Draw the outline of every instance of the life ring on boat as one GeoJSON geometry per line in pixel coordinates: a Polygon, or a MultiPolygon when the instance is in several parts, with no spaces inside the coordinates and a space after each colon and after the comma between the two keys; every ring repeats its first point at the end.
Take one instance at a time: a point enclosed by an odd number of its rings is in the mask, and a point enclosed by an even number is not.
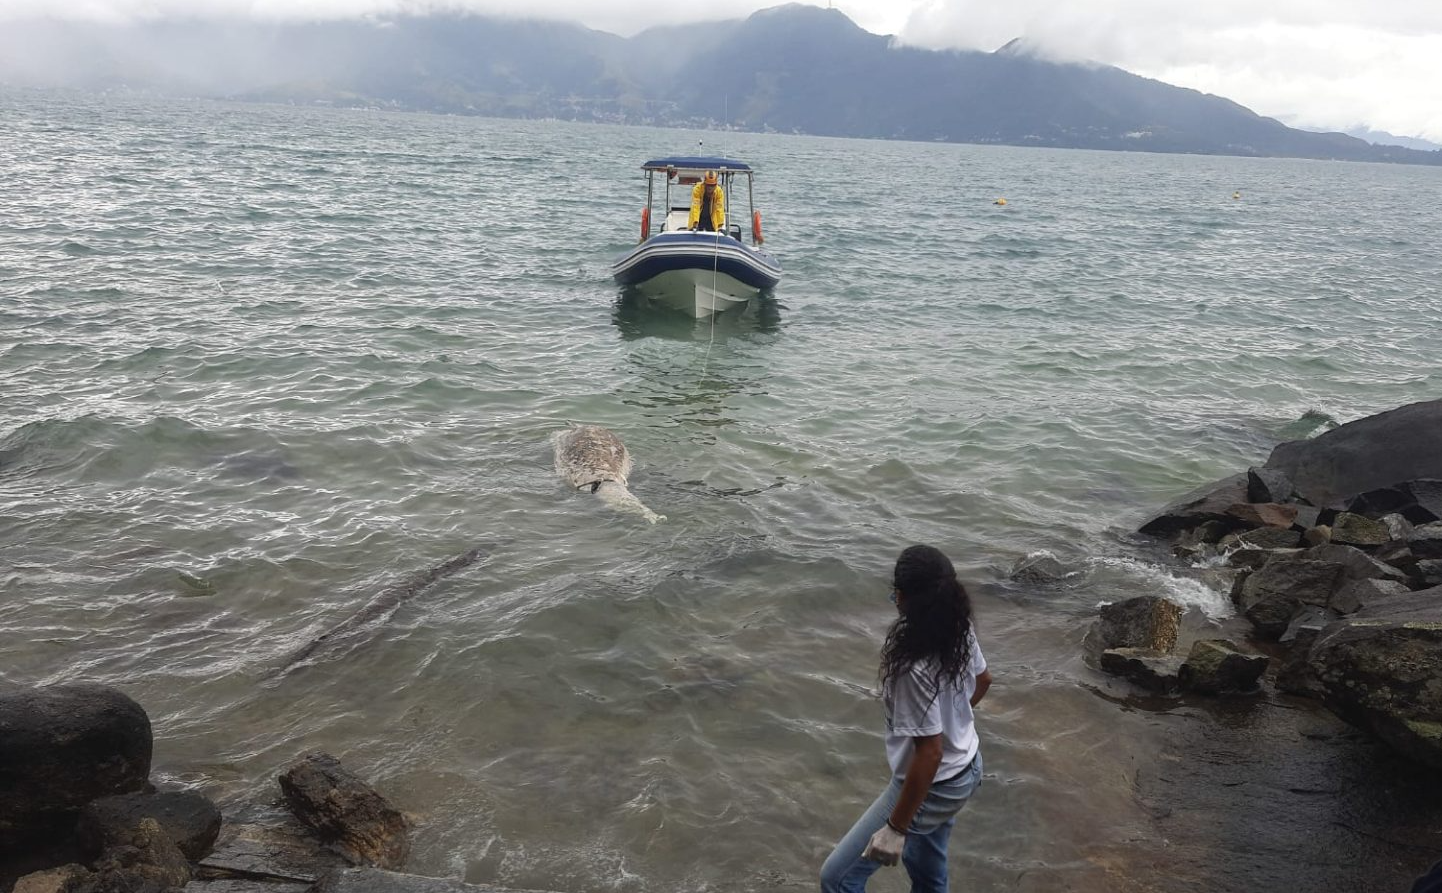
{"type": "Polygon", "coordinates": [[[763,244],[764,240],[762,233],[761,214],[759,210],[753,211],[752,224],[752,228],[753,242],[758,245],[763,244]]]}
{"type": "Polygon", "coordinates": [[[641,234],[640,241],[644,241],[649,238],[650,226],[650,209],[649,206],[642,209],[641,216],[641,234]]]}

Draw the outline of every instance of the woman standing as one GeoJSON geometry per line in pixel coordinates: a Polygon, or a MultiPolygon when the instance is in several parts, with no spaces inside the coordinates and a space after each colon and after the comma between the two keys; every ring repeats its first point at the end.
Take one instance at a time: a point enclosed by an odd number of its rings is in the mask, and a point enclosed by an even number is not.
{"type": "Polygon", "coordinates": [[[887,787],[842,839],[821,868],[822,893],[861,893],[876,868],[903,863],[911,879],[913,892],[944,893],[947,889],[947,843],[956,815],[980,785],[982,766],[972,709],[984,697],[992,681],[972,627],[971,604],[950,560],[933,546],[914,545],[901,552],[894,569],[892,596],[900,614],[889,629],[881,654],[879,675],[887,723],[886,750],[893,777],[887,787]]]}

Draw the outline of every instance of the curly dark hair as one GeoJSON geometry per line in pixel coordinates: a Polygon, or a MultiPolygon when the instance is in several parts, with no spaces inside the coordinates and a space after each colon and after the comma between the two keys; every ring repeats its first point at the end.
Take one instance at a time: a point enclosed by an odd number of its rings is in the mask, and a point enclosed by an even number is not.
{"type": "Polygon", "coordinates": [[[959,685],[969,662],[972,607],[969,595],[957,576],[952,562],[939,549],[924,545],[912,545],[903,550],[897,560],[893,574],[893,585],[898,594],[899,616],[889,629],[881,653],[879,676],[883,689],[889,681],[909,672],[915,664],[930,661],[935,663],[935,679],[938,689],[944,680],[959,685]]]}

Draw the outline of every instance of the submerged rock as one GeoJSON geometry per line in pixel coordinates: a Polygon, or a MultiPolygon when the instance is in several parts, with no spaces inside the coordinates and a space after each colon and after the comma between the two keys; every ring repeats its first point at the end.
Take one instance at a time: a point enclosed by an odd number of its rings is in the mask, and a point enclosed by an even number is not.
{"type": "Polygon", "coordinates": [[[1378,601],[1349,618],[1328,626],[1317,638],[1308,660],[1325,693],[1325,702],[1344,719],[1373,732],[1404,755],[1442,769],[1442,587],[1378,601]]]}
{"type": "Polygon", "coordinates": [[[1137,648],[1160,652],[1170,651],[1176,644],[1182,612],[1180,606],[1164,598],[1156,596],[1141,596],[1101,606],[1099,619],[1094,623],[1091,634],[1098,649],[1137,648]]]}
{"type": "Polygon", "coordinates": [[[410,821],[383,797],[329,754],[313,753],[303,757],[284,771],[278,781],[293,814],[353,863],[396,869],[403,866],[410,853],[410,821]]]}
{"type": "Polygon", "coordinates": [[[21,690],[0,694],[0,826],[0,851],[23,844],[24,838],[69,831],[80,808],[95,798],[141,790],[147,785],[152,751],[152,734],[149,719],[139,704],[115,689],[96,684],[73,684],[21,690]]]}
{"type": "Polygon", "coordinates": [[[1183,690],[1212,694],[1250,691],[1256,689],[1260,678],[1268,666],[1269,658],[1263,655],[1245,651],[1231,641],[1220,639],[1194,641],[1189,654],[1180,667],[1178,679],[1183,690]]]}

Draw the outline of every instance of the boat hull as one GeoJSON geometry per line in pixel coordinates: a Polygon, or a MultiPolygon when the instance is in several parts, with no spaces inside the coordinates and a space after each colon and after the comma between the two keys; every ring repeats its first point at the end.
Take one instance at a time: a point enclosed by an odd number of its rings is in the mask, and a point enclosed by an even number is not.
{"type": "Polygon", "coordinates": [[[619,285],[635,288],[653,300],[699,317],[747,303],[760,292],[773,288],[780,281],[781,267],[769,254],[721,234],[687,232],[659,233],[618,258],[612,267],[613,277],[619,285]]]}

